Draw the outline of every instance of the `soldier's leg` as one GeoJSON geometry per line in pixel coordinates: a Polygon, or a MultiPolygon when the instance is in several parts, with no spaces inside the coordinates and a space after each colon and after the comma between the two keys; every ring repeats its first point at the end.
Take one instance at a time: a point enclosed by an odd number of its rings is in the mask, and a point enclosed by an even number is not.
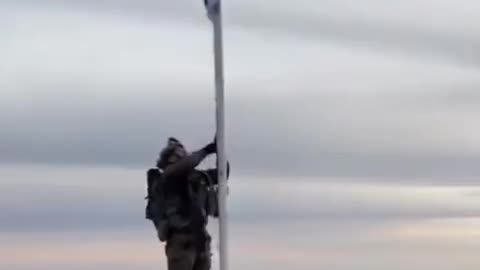
{"type": "Polygon", "coordinates": [[[202,251],[197,252],[197,254],[194,265],[193,270],[210,270],[211,268],[211,259],[212,255],[210,246],[211,240],[210,236],[207,233],[207,238],[205,242],[205,249],[202,251]]]}
{"type": "Polygon", "coordinates": [[[211,268],[211,255],[209,254],[199,254],[196,259],[193,268],[193,270],[210,270],[211,268]]]}
{"type": "Polygon", "coordinates": [[[194,264],[195,264],[196,252],[195,246],[191,235],[181,234],[175,234],[170,237],[168,243],[167,241],[166,251],[168,266],[168,270],[193,270],[194,264]]]}

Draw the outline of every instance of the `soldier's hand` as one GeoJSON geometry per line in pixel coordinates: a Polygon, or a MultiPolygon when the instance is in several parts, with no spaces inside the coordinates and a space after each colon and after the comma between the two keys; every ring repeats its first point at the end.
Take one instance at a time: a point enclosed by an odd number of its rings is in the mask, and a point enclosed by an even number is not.
{"type": "Polygon", "coordinates": [[[215,140],[211,143],[205,146],[203,149],[205,151],[209,154],[212,154],[217,152],[216,137],[215,140]]]}

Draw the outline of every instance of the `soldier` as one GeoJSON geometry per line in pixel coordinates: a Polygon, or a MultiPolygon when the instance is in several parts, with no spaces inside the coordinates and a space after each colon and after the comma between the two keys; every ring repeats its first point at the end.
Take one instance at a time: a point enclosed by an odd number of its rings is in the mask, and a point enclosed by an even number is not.
{"type": "MultiPolygon", "coordinates": [[[[208,156],[216,152],[216,142],[210,143],[199,150],[189,153],[180,141],[174,138],[169,138],[167,145],[160,153],[157,163],[157,168],[153,168],[148,171],[148,202],[146,212],[147,218],[153,221],[160,241],[166,242],[165,249],[168,262],[168,270],[209,270],[211,266],[211,255],[210,246],[211,238],[206,228],[208,223],[208,216],[218,217],[217,192],[218,181],[217,176],[217,169],[200,170],[195,168],[208,156]]],[[[227,178],[229,174],[229,166],[228,165],[227,178]]]]}

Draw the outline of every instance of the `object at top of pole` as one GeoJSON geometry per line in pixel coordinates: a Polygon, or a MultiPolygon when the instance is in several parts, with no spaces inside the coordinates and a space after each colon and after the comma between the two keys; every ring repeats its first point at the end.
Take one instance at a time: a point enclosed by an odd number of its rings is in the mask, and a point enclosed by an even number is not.
{"type": "Polygon", "coordinates": [[[209,18],[209,19],[213,21],[213,16],[219,15],[220,13],[221,8],[220,7],[220,0],[204,0],[204,3],[207,10],[207,14],[209,18]]]}

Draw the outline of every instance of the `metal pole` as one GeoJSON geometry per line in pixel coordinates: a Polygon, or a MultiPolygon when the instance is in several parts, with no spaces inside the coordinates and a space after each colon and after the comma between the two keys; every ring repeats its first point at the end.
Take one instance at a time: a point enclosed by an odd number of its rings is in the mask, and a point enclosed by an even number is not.
{"type": "Polygon", "coordinates": [[[227,208],[227,179],[226,175],[227,171],[227,163],[225,147],[226,143],[225,135],[225,115],[224,92],[224,81],[223,58],[222,16],[221,7],[221,1],[217,0],[215,4],[219,6],[213,7],[215,12],[210,12],[209,16],[213,23],[214,41],[215,78],[216,96],[216,125],[217,129],[216,133],[217,137],[217,149],[219,190],[219,246],[220,270],[228,270],[228,251],[227,208]]]}

